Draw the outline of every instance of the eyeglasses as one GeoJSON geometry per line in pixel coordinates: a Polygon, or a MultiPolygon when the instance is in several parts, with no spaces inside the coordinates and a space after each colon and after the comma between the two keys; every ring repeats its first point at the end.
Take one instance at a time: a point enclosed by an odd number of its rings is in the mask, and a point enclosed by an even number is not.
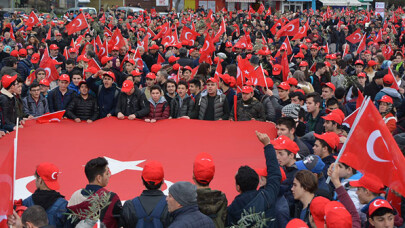
{"type": "Polygon", "coordinates": [[[40,89],[33,89],[30,91],[35,92],[40,92],[40,89]]]}

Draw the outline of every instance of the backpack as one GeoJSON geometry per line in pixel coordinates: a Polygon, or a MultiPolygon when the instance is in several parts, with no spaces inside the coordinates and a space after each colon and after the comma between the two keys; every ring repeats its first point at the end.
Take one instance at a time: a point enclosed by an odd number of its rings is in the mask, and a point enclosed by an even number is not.
{"type": "MultiPolygon", "coordinates": [[[[64,225],[59,223],[64,222],[65,222],[65,217],[64,213],[66,212],[66,207],[68,202],[63,198],[61,197],[56,200],[53,205],[46,210],[47,215],[50,226],[51,225],[59,227],[64,225]]],[[[23,205],[27,207],[29,207],[35,205],[31,195],[30,197],[25,200],[24,199],[23,205]]]]}
{"type": "Polygon", "coordinates": [[[160,220],[160,218],[167,204],[166,201],[165,197],[163,196],[157,204],[153,210],[150,215],[147,215],[139,199],[139,197],[133,198],[132,202],[134,206],[136,214],[138,218],[138,221],[136,225],[137,228],[163,228],[163,224],[160,220]]]}

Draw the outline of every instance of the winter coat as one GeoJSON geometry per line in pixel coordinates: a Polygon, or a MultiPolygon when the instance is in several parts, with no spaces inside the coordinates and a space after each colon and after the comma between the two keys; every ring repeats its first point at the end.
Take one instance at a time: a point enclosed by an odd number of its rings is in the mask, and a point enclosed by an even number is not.
{"type": "Polygon", "coordinates": [[[267,222],[266,227],[277,227],[275,220],[276,210],[275,205],[278,195],[280,187],[281,175],[278,162],[277,163],[276,153],[273,146],[271,144],[264,147],[264,151],[266,160],[267,173],[268,173],[266,185],[262,189],[243,192],[235,198],[231,205],[229,205],[228,210],[227,225],[237,224],[240,219],[242,214],[245,210],[249,211],[250,208],[255,208],[255,213],[265,212],[265,217],[269,219],[268,224],[267,222]],[[259,211],[259,208],[264,208],[264,211],[259,211]],[[261,200],[254,200],[259,199],[261,200]]]}
{"type": "Polygon", "coordinates": [[[40,95],[38,102],[35,102],[31,95],[27,96],[28,97],[23,98],[24,110],[24,112],[35,117],[37,117],[49,112],[48,102],[46,98],[41,94],[40,95]]]}
{"type": "MultiPolygon", "coordinates": [[[[146,213],[146,214],[150,215],[155,208],[159,201],[162,197],[166,197],[161,190],[144,190],[139,197],[139,199],[146,213]]],[[[127,200],[124,204],[122,210],[120,220],[121,225],[125,228],[131,228],[135,226],[138,222],[138,217],[135,210],[135,207],[132,200],[127,200]]],[[[165,228],[167,227],[171,222],[168,210],[166,205],[161,215],[160,220],[165,228]]]]}
{"type": "Polygon", "coordinates": [[[97,79],[91,77],[87,79],[88,86],[97,96],[97,101],[99,109],[99,118],[103,118],[107,116],[108,114],[115,115],[115,111],[118,98],[120,92],[118,88],[117,88],[115,84],[108,88],[105,88],[104,85],[97,85],[96,81],[97,79]]]}
{"type": "Polygon", "coordinates": [[[226,197],[224,193],[218,190],[212,190],[209,188],[204,188],[200,189],[197,189],[197,199],[199,210],[204,214],[208,216],[212,219],[214,223],[216,228],[221,228],[225,227],[225,223],[227,214],[227,208],[228,202],[226,197]]]}
{"type": "Polygon", "coordinates": [[[194,105],[195,105],[194,101],[190,96],[186,94],[186,96],[182,100],[179,95],[175,95],[177,96],[171,101],[170,108],[171,112],[170,116],[173,118],[178,118],[184,116],[188,116],[192,119],[196,119],[197,115],[194,110],[194,105]]]}
{"type": "Polygon", "coordinates": [[[276,116],[275,107],[274,107],[272,102],[271,101],[271,97],[268,95],[263,95],[261,101],[263,105],[265,110],[266,120],[269,121],[276,122],[276,116]]]}
{"type": "Polygon", "coordinates": [[[311,113],[308,113],[306,117],[306,122],[307,120],[306,127],[306,131],[307,133],[313,131],[318,134],[322,134],[324,132],[324,128],[323,123],[324,125],[324,119],[320,117],[326,114],[325,113],[323,110],[320,110],[316,118],[313,118],[311,113]]]}
{"type": "Polygon", "coordinates": [[[280,187],[280,191],[285,197],[289,207],[290,213],[291,215],[294,209],[294,203],[295,201],[291,190],[296,172],[298,172],[298,170],[295,164],[293,166],[289,167],[283,167],[286,175],[286,179],[281,183],[280,187]]]}
{"type": "Polygon", "coordinates": [[[16,99],[14,95],[4,88],[2,88],[0,92],[0,109],[1,107],[4,122],[3,123],[3,128],[8,131],[12,131],[16,124],[17,117],[16,104],[16,99]]]}
{"type": "Polygon", "coordinates": [[[364,96],[370,96],[370,99],[374,101],[375,99],[376,94],[382,89],[382,86],[376,84],[374,79],[372,82],[365,86],[364,92],[364,96]]]}
{"type": "Polygon", "coordinates": [[[26,79],[31,73],[34,69],[34,65],[27,59],[22,59],[24,60],[20,60],[17,65],[17,71],[19,74],[22,80],[25,81],[26,79]]]}
{"type": "Polygon", "coordinates": [[[147,115],[150,111],[149,103],[145,96],[146,95],[141,92],[141,90],[136,87],[134,87],[135,90],[133,94],[129,95],[126,94],[121,92],[118,98],[116,110],[117,115],[120,111],[124,116],[128,116],[132,114],[135,114],[136,118],[142,118],[147,115]]]}
{"type": "Polygon", "coordinates": [[[50,91],[49,92],[47,97],[48,101],[49,109],[50,113],[62,110],[66,110],[67,107],[71,100],[73,100],[74,97],[77,96],[77,93],[72,90],[68,89],[67,90],[67,91],[63,96],[58,86],[50,91]]]}
{"type": "MultiPolygon", "coordinates": [[[[214,109],[214,120],[220,120],[218,119],[227,120],[229,117],[229,108],[228,103],[226,97],[226,95],[217,93],[214,100],[214,107],[210,107],[214,109]]],[[[201,94],[201,97],[197,106],[198,114],[198,119],[203,120],[205,120],[208,107],[209,104],[208,93],[203,93],[205,94],[201,94]]]]}
{"type": "Polygon", "coordinates": [[[78,118],[82,120],[90,120],[95,121],[98,117],[98,108],[97,101],[93,96],[89,95],[88,95],[87,99],[85,99],[80,95],[78,95],[71,101],[66,110],[66,113],[67,117],[74,120],[74,119],[78,118]]]}
{"type": "MultiPolygon", "coordinates": [[[[256,120],[261,121],[265,121],[266,119],[264,107],[262,103],[261,103],[256,99],[252,97],[252,98],[246,101],[243,101],[242,99],[237,102],[237,121],[248,121],[252,119],[253,118],[256,120]]],[[[234,118],[234,108],[232,108],[230,116],[232,118],[234,118]]]]}
{"type": "Polygon", "coordinates": [[[16,69],[12,68],[14,67],[4,66],[5,67],[1,68],[0,73],[0,80],[2,76],[7,75],[13,76],[17,74],[19,76],[20,76],[16,69]]]}
{"type": "Polygon", "coordinates": [[[384,95],[386,95],[390,96],[393,100],[394,103],[393,106],[398,108],[401,104],[402,100],[402,96],[401,95],[396,89],[388,87],[385,87],[377,93],[374,99],[374,102],[378,110],[379,105],[378,102],[384,95]]]}
{"type": "Polygon", "coordinates": [[[152,98],[149,101],[149,105],[150,109],[149,114],[144,117],[144,119],[156,119],[154,120],[168,119],[170,116],[170,107],[168,103],[164,97],[162,96],[158,102],[154,102],[152,98]]]}
{"type": "Polygon", "coordinates": [[[383,119],[384,121],[391,133],[396,129],[397,118],[391,113],[389,113],[383,117],[383,119]]]}
{"type": "Polygon", "coordinates": [[[168,227],[171,228],[200,228],[204,227],[205,228],[215,228],[215,226],[212,220],[207,216],[200,212],[197,205],[188,205],[190,206],[185,206],[172,212],[171,215],[174,219],[172,224],[168,227]]]}

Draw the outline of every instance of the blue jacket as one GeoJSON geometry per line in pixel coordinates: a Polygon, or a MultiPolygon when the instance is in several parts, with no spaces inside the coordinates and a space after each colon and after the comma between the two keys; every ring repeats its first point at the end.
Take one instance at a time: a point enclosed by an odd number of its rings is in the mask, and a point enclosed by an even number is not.
{"type": "Polygon", "coordinates": [[[47,97],[48,101],[49,108],[49,112],[54,112],[58,111],[65,110],[70,102],[77,94],[73,90],[69,89],[67,89],[67,92],[63,96],[59,89],[59,87],[56,87],[49,92],[47,97]]]}
{"type": "MultiPolygon", "coordinates": [[[[50,225],[56,226],[57,228],[64,227],[64,222],[65,224],[66,218],[65,214],[67,211],[67,206],[68,202],[63,198],[58,198],[54,203],[53,205],[49,207],[46,211],[48,219],[50,225]]],[[[31,194],[31,196],[24,200],[22,204],[27,207],[29,207],[35,205],[31,194]]]]}
{"type": "Polygon", "coordinates": [[[180,208],[171,213],[172,218],[173,216],[173,221],[169,228],[203,228],[201,227],[208,228],[215,228],[215,226],[213,222],[210,218],[199,211],[197,203],[196,205],[191,205],[180,208]]]}
{"type": "Polygon", "coordinates": [[[295,164],[291,167],[284,167],[285,172],[286,176],[286,179],[281,183],[280,188],[280,192],[283,194],[287,201],[291,212],[294,210],[295,201],[291,190],[296,172],[298,172],[298,170],[295,164]]]}
{"type": "Polygon", "coordinates": [[[253,190],[241,193],[240,195],[236,196],[234,200],[228,209],[227,225],[237,224],[241,217],[241,215],[245,210],[249,211],[249,208],[255,208],[255,213],[264,212],[257,208],[264,208],[265,215],[269,220],[265,226],[271,228],[278,226],[275,220],[276,212],[276,201],[278,197],[281,179],[281,175],[275,152],[273,145],[270,144],[264,147],[264,151],[266,160],[267,173],[268,173],[266,185],[262,188],[258,190],[253,190]],[[256,197],[261,195],[263,196],[261,202],[257,200],[253,201],[256,197]],[[256,202],[252,206],[252,202],[256,202]]]}
{"type": "Polygon", "coordinates": [[[87,79],[87,83],[88,83],[90,89],[96,93],[97,97],[98,104],[99,110],[99,117],[102,118],[106,117],[108,114],[115,115],[115,111],[118,99],[118,96],[120,92],[114,83],[110,88],[105,88],[104,85],[97,85],[95,80],[98,80],[91,77],[87,79]]]}

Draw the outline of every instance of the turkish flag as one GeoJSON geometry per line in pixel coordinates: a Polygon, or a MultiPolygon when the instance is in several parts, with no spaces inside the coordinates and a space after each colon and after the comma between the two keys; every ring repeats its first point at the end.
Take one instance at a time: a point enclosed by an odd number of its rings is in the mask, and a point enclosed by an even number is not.
{"type": "Polygon", "coordinates": [[[276,28],[280,26],[280,27],[284,26],[284,23],[282,19],[279,19],[273,26],[270,30],[272,34],[276,34],[277,30],[276,32],[276,28]]]}
{"type": "Polygon", "coordinates": [[[291,21],[287,24],[282,27],[276,34],[277,37],[286,36],[292,36],[296,35],[299,31],[299,18],[298,18],[291,21]]]}
{"type": "Polygon", "coordinates": [[[193,43],[189,46],[194,46],[195,41],[196,37],[200,35],[199,33],[185,26],[184,26],[181,33],[180,37],[180,41],[187,41],[193,43]]]}
{"type": "Polygon", "coordinates": [[[248,42],[245,36],[244,36],[240,38],[234,46],[240,46],[246,48],[248,44],[248,42]]]}
{"type": "Polygon", "coordinates": [[[13,214],[13,193],[14,193],[13,189],[14,183],[13,184],[14,176],[14,151],[15,150],[11,149],[6,152],[0,154],[0,194],[1,198],[0,203],[0,227],[7,227],[7,216],[13,214]]]}
{"type": "Polygon", "coordinates": [[[138,47],[140,46],[144,47],[145,52],[147,52],[149,48],[148,43],[149,36],[150,35],[146,34],[143,39],[144,40],[140,41],[139,36],[138,34],[138,39],[137,43],[138,47]]]}
{"type": "Polygon", "coordinates": [[[98,70],[97,71],[101,70],[101,68],[95,60],[94,58],[91,58],[89,62],[88,63],[88,68],[93,67],[94,67],[98,70]]]}
{"type": "MultiPolygon", "coordinates": [[[[244,77],[241,79],[245,79],[245,78],[253,82],[255,81],[254,79],[256,78],[255,74],[255,70],[253,66],[251,64],[247,58],[243,59],[240,59],[238,62],[238,67],[240,68],[242,77],[244,77]]],[[[243,84],[245,80],[242,80],[242,87],[243,85],[243,84]]]]}
{"type": "Polygon", "coordinates": [[[390,59],[390,58],[393,54],[393,52],[392,47],[388,44],[386,44],[382,49],[383,54],[385,58],[386,59],[390,59]]]}
{"type": "Polygon", "coordinates": [[[360,43],[356,52],[359,54],[364,50],[366,50],[366,34],[364,34],[362,38],[360,43]]]}
{"type": "Polygon", "coordinates": [[[51,40],[51,31],[52,27],[50,27],[47,33],[47,35],[45,39],[46,40],[51,40]]]}
{"type": "Polygon", "coordinates": [[[288,60],[287,53],[284,53],[282,57],[281,64],[282,67],[283,81],[286,81],[289,73],[290,73],[289,64],[288,60]]]}
{"type": "Polygon", "coordinates": [[[213,40],[213,43],[215,43],[219,41],[221,37],[226,31],[226,26],[224,18],[222,18],[221,26],[220,27],[213,40]]]}
{"type": "Polygon", "coordinates": [[[62,120],[64,113],[65,115],[65,110],[61,110],[56,112],[50,113],[45,114],[36,118],[36,121],[39,123],[43,123],[60,122],[62,120]]]}
{"type": "Polygon", "coordinates": [[[100,49],[98,53],[98,55],[99,59],[100,59],[108,54],[108,43],[106,38],[103,43],[100,47],[100,49]]]}
{"type": "Polygon", "coordinates": [[[121,33],[120,29],[119,29],[114,30],[114,31],[109,44],[109,50],[113,50],[111,49],[115,46],[119,48],[125,46],[125,42],[124,38],[121,33]]]}
{"type": "Polygon", "coordinates": [[[160,38],[165,34],[167,33],[170,28],[170,26],[168,22],[166,22],[166,23],[161,26],[160,25],[161,29],[160,32],[155,36],[154,37],[152,40],[155,40],[160,38]]]}
{"type": "Polygon", "coordinates": [[[292,39],[293,40],[297,40],[297,39],[299,40],[307,36],[307,32],[309,27],[309,21],[308,19],[305,25],[300,27],[298,31],[298,33],[296,33],[292,39]]]}
{"type": "Polygon", "coordinates": [[[59,74],[56,69],[54,62],[54,60],[49,57],[45,57],[45,54],[44,56],[40,62],[40,67],[45,69],[46,75],[46,80],[47,78],[49,82],[51,82],[58,79],[59,78],[59,74]]]}
{"type": "Polygon", "coordinates": [[[134,55],[134,60],[138,68],[139,69],[143,69],[144,66],[143,61],[140,53],[137,47],[134,55]]]}
{"type": "Polygon", "coordinates": [[[361,40],[363,36],[363,34],[361,32],[360,28],[358,29],[350,35],[346,37],[346,41],[347,40],[352,43],[355,44],[361,41],[361,40]]]}
{"type": "Polygon", "coordinates": [[[261,65],[255,70],[255,78],[256,78],[254,83],[256,87],[257,86],[260,86],[264,88],[268,88],[266,80],[266,77],[263,69],[261,65]]]}
{"type": "Polygon", "coordinates": [[[89,26],[85,17],[83,13],[80,13],[77,17],[73,19],[70,23],[65,26],[67,30],[69,36],[70,35],[74,33],[82,30],[89,27],[89,26]]]}
{"type": "Polygon", "coordinates": [[[145,33],[149,35],[149,37],[154,37],[157,35],[148,27],[147,33],[145,33]]]}
{"type": "Polygon", "coordinates": [[[382,30],[380,27],[380,29],[377,34],[378,35],[374,38],[374,42],[382,42],[382,30]]]}
{"type": "Polygon", "coordinates": [[[268,17],[266,16],[271,16],[272,12],[271,14],[271,7],[269,7],[264,18],[265,19],[268,17]]]}
{"type": "Polygon", "coordinates": [[[211,54],[211,53],[215,51],[215,47],[213,43],[212,42],[212,41],[208,35],[205,39],[204,44],[202,48],[202,52],[206,52],[211,54]]]}
{"type": "Polygon", "coordinates": [[[158,55],[157,64],[161,64],[165,62],[165,60],[159,52],[158,55]]]}
{"type": "Polygon", "coordinates": [[[69,58],[69,56],[68,51],[66,45],[63,52],[63,55],[67,61],[69,58]]]}
{"type": "Polygon", "coordinates": [[[197,73],[199,68],[199,66],[196,66],[196,67],[192,69],[191,75],[191,79],[193,79],[197,73]]]}
{"type": "Polygon", "coordinates": [[[350,131],[346,141],[341,150],[340,155],[341,157],[339,161],[344,163],[352,167],[366,175],[371,174],[379,178],[383,184],[403,195],[405,195],[405,165],[405,159],[402,153],[377,109],[370,99],[367,99],[362,106],[350,131]],[[373,124],[370,124],[370,120],[373,120],[373,124]]]}
{"type": "Polygon", "coordinates": [[[27,23],[26,24],[28,27],[32,27],[36,25],[38,22],[39,24],[39,20],[36,14],[32,11],[29,16],[28,19],[27,23]]]}
{"type": "Polygon", "coordinates": [[[261,3],[259,9],[257,11],[258,14],[262,14],[265,10],[265,5],[264,7],[263,3],[261,3]]]}
{"type": "Polygon", "coordinates": [[[170,27],[163,36],[162,41],[162,43],[164,46],[169,45],[174,43],[174,39],[172,30],[170,27]]]}
{"type": "Polygon", "coordinates": [[[392,78],[392,79],[394,82],[391,87],[392,88],[397,89],[395,90],[399,90],[399,88],[397,82],[393,73],[391,67],[388,67],[388,76],[389,74],[392,78]]]}
{"type": "Polygon", "coordinates": [[[157,13],[155,8],[153,8],[149,11],[151,12],[151,17],[157,17],[157,13]]]}
{"type": "Polygon", "coordinates": [[[344,119],[342,125],[344,125],[348,127],[349,128],[351,128],[353,125],[354,121],[356,118],[357,114],[359,110],[359,108],[357,108],[357,109],[344,119]]]}
{"type": "MultiPolygon", "coordinates": [[[[287,36],[281,46],[287,47],[286,48],[287,54],[290,55],[293,53],[289,38],[288,36],[287,36]]],[[[280,56],[280,49],[279,49],[275,56],[276,57],[280,56]]]]}
{"type": "Polygon", "coordinates": [[[113,32],[109,29],[106,27],[104,27],[104,34],[105,38],[107,36],[112,36],[113,32]]]}
{"type": "MultiPolygon", "coordinates": [[[[219,75],[222,74],[222,69],[223,71],[222,66],[222,64],[221,63],[225,60],[219,59],[217,63],[216,70],[214,74],[214,78],[219,82],[219,75]]],[[[217,56],[216,58],[218,58],[217,56]]]]}

